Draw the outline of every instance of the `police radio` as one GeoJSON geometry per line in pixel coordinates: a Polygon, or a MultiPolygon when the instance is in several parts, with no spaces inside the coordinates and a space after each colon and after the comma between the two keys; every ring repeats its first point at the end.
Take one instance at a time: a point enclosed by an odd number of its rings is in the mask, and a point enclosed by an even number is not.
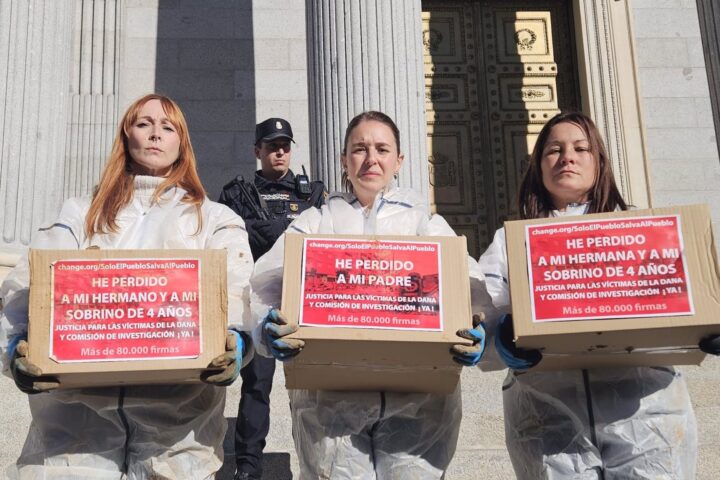
{"type": "Polygon", "coordinates": [[[305,168],[303,164],[302,169],[303,173],[295,176],[295,182],[296,190],[299,196],[304,197],[309,197],[312,193],[312,189],[311,184],[309,178],[306,173],[305,168]]]}

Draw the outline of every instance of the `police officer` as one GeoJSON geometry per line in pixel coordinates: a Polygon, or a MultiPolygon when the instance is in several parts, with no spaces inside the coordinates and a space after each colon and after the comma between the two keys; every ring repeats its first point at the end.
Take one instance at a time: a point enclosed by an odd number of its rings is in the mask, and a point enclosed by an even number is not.
{"type": "MultiPolygon", "coordinates": [[[[256,172],[253,183],[249,183],[239,176],[223,188],[219,202],[228,206],[244,219],[246,226],[253,258],[257,259],[269,250],[277,239],[300,213],[310,207],[321,207],[324,202],[325,192],[322,181],[309,182],[307,175],[296,175],[289,169],[291,158],[291,145],[294,141],[290,124],[282,118],[270,118],[256,125],[254,153],[261,163],[261,169],[256,172]]],[[[257,355],[241,372],[242,380],[241,398],[237,420],[235,443],[237,470],[235,480],[261,479],[262,475],[262,452],[266,443],[265,439],[269,430],[269,399],[275,367],[275,360],[257,355]]]]}

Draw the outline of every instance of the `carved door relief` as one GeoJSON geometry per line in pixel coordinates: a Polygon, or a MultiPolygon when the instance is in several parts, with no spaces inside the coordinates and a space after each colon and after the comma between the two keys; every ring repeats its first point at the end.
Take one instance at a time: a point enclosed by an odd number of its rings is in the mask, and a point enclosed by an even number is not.
{"type": "Polygon", "coordinates": [[[536,137],[543,124],[561,109],[577,109],[580,102],[574,58],[571,1],[532,0],[518,1],[461,1],[423,0],[423,39],[425,60],[426,110],[430,192],[430,200],[434,210],[443,215],[458,233],[467,236],[469,252],[476,257],[485,250],[497,228],[514,213],[519,180],[536,137]]]}

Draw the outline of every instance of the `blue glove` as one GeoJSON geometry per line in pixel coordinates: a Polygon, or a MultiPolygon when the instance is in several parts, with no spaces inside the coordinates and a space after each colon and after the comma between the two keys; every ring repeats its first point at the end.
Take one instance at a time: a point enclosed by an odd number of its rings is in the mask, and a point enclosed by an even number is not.
{"type": "Polygon", "coordinates": [[[699,343],[699,348],[704,352],[711,355],[720,356],[720,335],[709,335],[701,340],[699,343]]]}
{"type": "Polygon", "coordinates": [[[304,346],[304,341],[299,339],[285,337],[297,331],[298,327],[297,323],[289,321],[280,310],[272,308],[268,313],[263,322],[263,330],[267,344],[270,349],[273,356],[280,361],[289,361],[301,351],[304,346]]]}
{"type": "Polygon", "coordinates": [[[245,342],[242,334],[235,330],[229,329],[226,335],[226,351],[212,360],[207,370],[200,375],[203,382],[217,386],[225,387],[231,385],[236,379],[239,376],[242,364],[242,359],[246,352],[245,342]],[[218,373],[216,368],[222,368],[222,370],[218,373]]]}
{"type": "Polygon", "coordinates": [[[27,332],[13,337],[10,340],[6,352],[8,359],[12,360],[15,356],[18,345],[21,341],[27,341],[27,332]]]}
{"type": "Polygon", "coordinates": [[[464,338],[473,342],[471,346],[460,344],[456,344],[452,346],[450,350],[454,361],[464,366],[476,366],[480,361],[485,349],[486,336],[484,326],[482,322],[483,317],[474,314],[473,319],[473,329],[462,329],[455,332],[459,337],[464,338]]]}
{"type": "Polygon", "coordinates": [[[512,320],[512,315],[508,314],[501,318],[497,334],[495,338],[495,346],[498,353],[502,360],[510,369],[517,370],[527,370],[537,365],[542,360],[542,353],[538,350],[527,350],[516,347],[514,341],[514,334],[512,320]]]}
{"type": "Polygon", "coordinates": [[[13,337],[10,341],[7,350],[7,355],[10,360],[10,371],[17,387],[23,392],[27,394],[35,394],[55,389],[59,387],[59,380],[53,376],[43,375],[41,370],[27,359],[29,348],[27,341],[27,333],[13,337]]]}

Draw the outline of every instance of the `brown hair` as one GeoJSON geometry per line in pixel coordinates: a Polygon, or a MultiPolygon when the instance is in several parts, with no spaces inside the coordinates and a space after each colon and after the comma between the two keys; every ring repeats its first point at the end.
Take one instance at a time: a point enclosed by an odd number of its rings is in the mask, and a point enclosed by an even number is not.
{"type": "MultiPolygon", "coordinates": [[[[343,143],[342,156],[346,155],[347,145],[350,136],[352,132],[361,122],[368,121],[376,121],[384,124],[390,128],[395,138],[398,154],[400,154],[400,133],[398,128],[394,121],[387,115],[378,111],[366,111],[355,116],[349,123],[346,129],[343,143]]],[[[342,183],[344,190],[353,193],[353,188],[345,170],[343,168],[342,177],[342,183]]]]}
{"type": "Polygon", "coordinates": [[[159,100],[171,124],[176,128],[180,141],[178,159],[172,164],[170,172],[158,186],[153,194],[152,201],[157,202],[164,191],[173,186],[182,187],[186,192],[181,202],[195,206],[198,218],[197,234],[202,228],[202,217],[200,208],[205,198],[205,191],[198,175],[195,155],[190,141],[187,123],[179,106],[170,98],[156,94],[148,94],[135,101],[126,111],[119,125],[109,158],[98,185],[94,189],[92,201],[85,220],[85,232],[88,239],[98,233],[118,232],[116,218],[119,211],[133,199],[133,186],[135,174],[131,167],[132,158],[128,149],[128,132],[137,119],[141,109],[148,101],[159,100]]]}
{"type": "Polygon", "coordinates": [[[587,213],[611,212],[618,209],[627,210],[627,205],[617,188],[605,145],[598,129],[592,120],[581,112],[568,112],[556,115],[546,123],[539,134],[521,182],[519,190],[518,207],[520,218],[529,219],[547,217],[555,208],[549,192],[544,185],[542,179],[541,163],[544,149],[552,129],[556,125],[567,122],[578,126],[584,133],[589,143],[590,150],[595,160],[595,182],[588,193],[589,205],[587,213]]]}

